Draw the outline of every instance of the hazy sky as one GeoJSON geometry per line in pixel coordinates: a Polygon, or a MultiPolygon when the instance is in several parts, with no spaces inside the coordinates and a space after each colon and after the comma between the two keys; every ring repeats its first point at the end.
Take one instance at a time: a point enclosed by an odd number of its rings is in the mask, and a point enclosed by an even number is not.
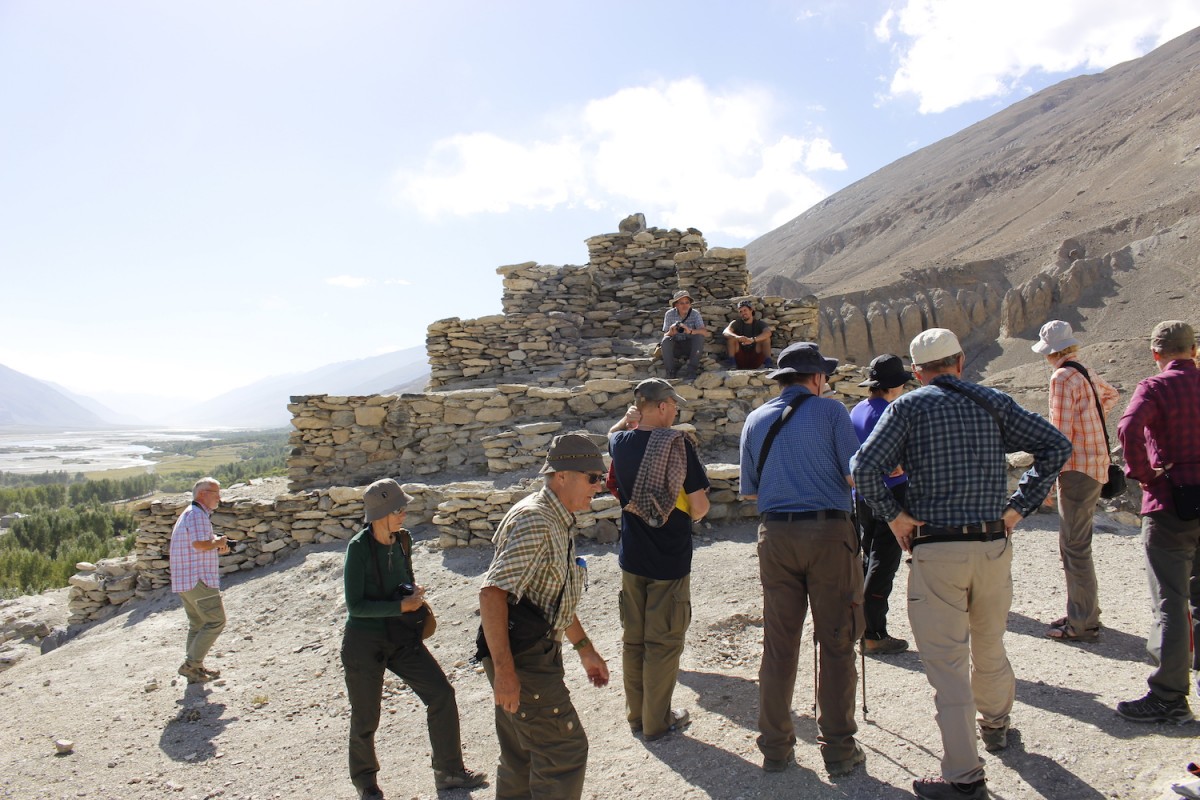
{"type": "Polygon", "coordinates": [[[559,265],[586,263],[585,237],[614,230],[623,216],[641,210],[652,227],[699,227],[713,246],[741,246],[845,186],[1056,81],[1134,58],[1200,24],[1196,0],[1006,0],[848,0],[844,2],[484,1],[0,0],[0,364],[101,398],[121,390],[203,399],[263,377],[423,344],[427,324],[440,318],[482,316],[500,311],[499,265],[528,261],[559,265]]]}

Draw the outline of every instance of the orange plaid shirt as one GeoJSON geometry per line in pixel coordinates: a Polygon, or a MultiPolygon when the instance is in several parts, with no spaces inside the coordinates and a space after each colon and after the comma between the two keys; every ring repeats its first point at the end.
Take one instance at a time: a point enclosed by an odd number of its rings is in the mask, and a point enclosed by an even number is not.
{"type": "Polygon", "coordinates": [[[1062,471],[1078,471],[1104,484],[1107,480],[1107,472],[1110,461],[1100,417],[1097,413],[1095,400],[1087,379],[1075,369],[1063,367],[1065,361],[1074,360],[1086,367],[1106,415],[1114,408],[1119,397],[1118,391],[1079,359],[1064,355],[1055,362],[1049,386],[1050,422],[1064,434],[1072,444],[1072,452],[1062,471]]]}

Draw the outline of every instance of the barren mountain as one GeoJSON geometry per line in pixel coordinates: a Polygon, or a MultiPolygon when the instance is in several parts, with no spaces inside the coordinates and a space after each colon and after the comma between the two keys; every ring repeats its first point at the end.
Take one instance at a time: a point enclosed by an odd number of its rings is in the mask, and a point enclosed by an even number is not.
{"type": "Polygon", "coordinates": [[[749,244],[747,250],[756,292],[793,296],[814,293],[822,300],[822,342],[838,355],[863,362],[885,350],[904,352],[909,338],[923,327],[942,324],[964,335],[977,372],[990,374],[1031,359],[1026,344],[1009,340],[1033,337],[1046,318],[1065,318],[1084,331],[1087,342],[1135,342],[1119,349],[1118,366],[1144,374],[1145,341],[1154,320],[1194,317],[1200,226],[1200,32],[1198,28],[1141,57],[1098,74],[1073,78],[1042,91],[950,137],[899,160],[831,196],[792,221],[749,244]]]}

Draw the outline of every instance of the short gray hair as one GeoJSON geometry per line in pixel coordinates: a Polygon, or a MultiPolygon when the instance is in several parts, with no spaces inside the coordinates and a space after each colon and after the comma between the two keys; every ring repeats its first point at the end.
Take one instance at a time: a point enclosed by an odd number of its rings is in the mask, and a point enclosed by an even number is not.
{"type": "Polygon", "coordinates": [[[216,479],[212,477],[203,477],[196,481],[193,486],[192,491],[193,498],[197,497],[200,492],[210,489],[215,490],[220,490],[220,482],[216,479]]]}

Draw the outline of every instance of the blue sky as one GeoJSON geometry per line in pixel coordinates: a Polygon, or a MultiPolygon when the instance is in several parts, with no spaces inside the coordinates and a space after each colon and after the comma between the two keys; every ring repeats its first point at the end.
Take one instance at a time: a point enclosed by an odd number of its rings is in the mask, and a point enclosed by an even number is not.
{"type": "Polygon", "coordinates": [[[1200,5],[1191,0],[1008,0],[855,0],[851,2],[621,2],[196,1],[0,0],[0,364],[105,399],[124,391],[200,400],[261,378],[423,344],[427,324],[447,316],[474,317],[500,311],[498,266],[512,263],[577,264],[586,261],[585,237],[611,231],[626,214],[642,210],[652,226],[700,228],[711,246],[741,246],[847,185],[1058,80],[1136,57],[1200,24],[1200,5]]]}

